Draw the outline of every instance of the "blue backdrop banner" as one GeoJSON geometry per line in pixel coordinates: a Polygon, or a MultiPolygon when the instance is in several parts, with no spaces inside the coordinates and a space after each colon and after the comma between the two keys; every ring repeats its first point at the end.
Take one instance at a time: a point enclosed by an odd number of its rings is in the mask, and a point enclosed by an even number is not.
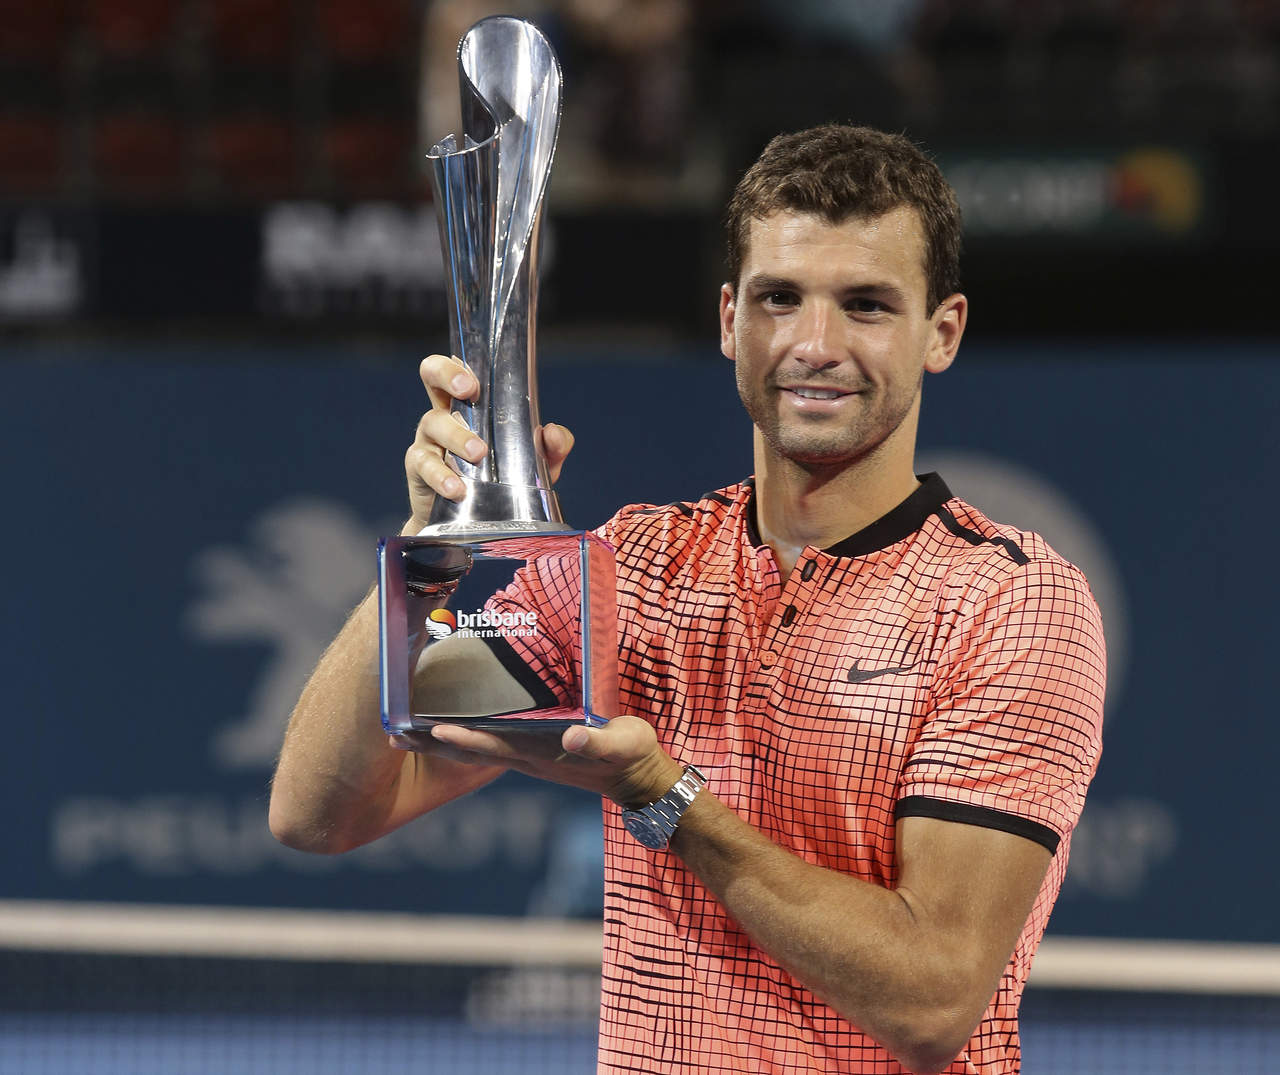
{"type": "MultiPolygon", "coordinates": [[[[4,642],[7,713],[3,804],[13,832],[0,897],[474,912],[590,915],[600,910],[599,803],[588,796],[511,775],[359,852],[329,859],[282,849],[266,830],[267,782],[291,704],[319,653],[372,582],[376,538],[404,521],[402,457],[424,403],[413,352],[230,347],[11,347],[0,371],[8,523],[1,534],[10,610],[4,642]]],[[[1280,354],[1263,347],[968,346],[953,370],[926,383],[918,470],[939,470],[954,490],[999,519],[1038,530],[1088,574],[1107,620],[1111,681],[1103,761],[1073,851],[1055,933],[1280,941],[1271,907],[1280,906],[1280,873],[1270,853],[1273,761],[1280,749],[1271,682],[1277,587],[1263,560],[1280,516],[1269,475],[1280,468],[1274,401],[1280,396],[1280,354]]],[[[542,361],[542,414],[573,427],[579,441],[560,488],[568,519],[594,526],[624,502],[686,499],[750,473],[750,428],[736,399],[730,363],[708,355],[547,354],[542,361]]]]}

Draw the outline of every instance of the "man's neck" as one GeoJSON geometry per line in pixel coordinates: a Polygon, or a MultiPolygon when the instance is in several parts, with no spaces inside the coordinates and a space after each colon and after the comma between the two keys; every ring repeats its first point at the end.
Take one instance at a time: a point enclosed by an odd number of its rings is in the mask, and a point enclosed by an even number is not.
{"type": "Polygon", "coordinates": [[[756,455],[756,500],[758,529],[762,540],[772,549],[784,580],[789,576],[805,547],[827,548],[872,524],[907,498],[919,485],[909,461],[888,469],[882,460],[866,459],[831,469],[807,468],[763,450],[758,443],[756,455]]]}

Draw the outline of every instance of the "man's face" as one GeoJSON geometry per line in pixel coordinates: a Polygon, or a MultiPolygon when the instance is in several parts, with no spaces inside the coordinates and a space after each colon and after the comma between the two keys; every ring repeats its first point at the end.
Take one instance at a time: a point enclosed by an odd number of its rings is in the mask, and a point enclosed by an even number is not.
{"type": "Polygon", "coordinates": [[[899,433],[912,451],[922,372],[945,370],[953,358],[965,320],[965,300],[957,294],[927,314],[923,231],[915,210],[903,206],[873,219],[849,219],[834,226],[818,215],[781,210],[751,223],[745,259],[736,290],[726,283],[720,299],[722,351],[735,362],[739,395],[769,450],[806,467],[837,465],[862,459],[899,433]]]}

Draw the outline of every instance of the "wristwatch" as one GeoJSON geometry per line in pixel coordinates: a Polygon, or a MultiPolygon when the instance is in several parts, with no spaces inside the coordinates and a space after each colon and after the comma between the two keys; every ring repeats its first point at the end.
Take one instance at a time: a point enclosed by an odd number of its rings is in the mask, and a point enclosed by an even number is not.
{"type": "Polygon", "coordinates": [[[622,814],[623,823],[634,838],[645,847],[654,850],[661,850],[667,848],[684,812],[707,782],[705,776],[690,764],[684,768],[683,775],[667,793],[656,801],[638,809],[623,809],[622,814]]]}

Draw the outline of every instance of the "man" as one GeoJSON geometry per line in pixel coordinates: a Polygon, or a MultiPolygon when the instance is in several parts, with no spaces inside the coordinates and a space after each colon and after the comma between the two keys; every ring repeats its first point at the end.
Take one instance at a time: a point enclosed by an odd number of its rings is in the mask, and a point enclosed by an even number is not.
{"type": "MultiPolygon", "coordinates": [[[[320,664],[291,721],[272,795],[272,831],[291,845],[331,852],[364,843],[511,768],[605,795],[606,930],[600,1065],[607,1072],[1017,1072],[1020,1062],[1016,1013],[1024,981],[1064,874],[1068,846],[1099,751],[1105,657],[1098,614],[1082,576],[1034,535],[992,523],[912,465],[923,375],[950,366],[964,331],[968,303],[958,289],[959,211],[937,168],[904,138],[835,125],[775,139],[739,184],[728,211],[730,277],[720,293],[721,342],[754,425],[754,478],[689,504],[625,508],[600,531],[618,550],[621,715],[602,729],[571,728],[548,750],[530,738],[439,726],[412,755],[392,751],[377,726],[376,616],[366,601],[320,664]]],[[[486,448],[447,414],[451,399],[475,396],[475,380],[454,361],[433,355],[421,370],[433,403],[406,458],[416,534],[434,497],[463,491],[443,452],[476,460],[486,448]]],[[[551,628],[537,639],[511,639],[511,649],[553,695],[573,676],[572,632],[554,627],[568,596],[535,561],[494,603],[504,608],[534,607],[551,628]]],[[[464,659],[466,674],[439,668],[435,690],[515,706],[524,689],[481,644],[464,659]]],[[[556,473],[572,443],[566,430],[547,426],[543,440],[556,473]]],[[[418,675],[432,689],[431,649],[418,675]]]]}

